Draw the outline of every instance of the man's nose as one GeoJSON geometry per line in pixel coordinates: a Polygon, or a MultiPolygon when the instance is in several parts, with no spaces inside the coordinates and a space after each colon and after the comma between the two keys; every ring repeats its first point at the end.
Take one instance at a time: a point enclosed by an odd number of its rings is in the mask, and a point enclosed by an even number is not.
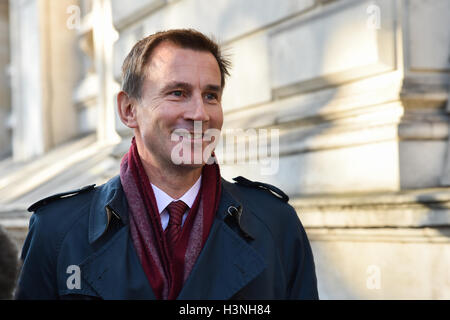
{"type": "Polygon", "coordinates": [[[206,109],[207,107],[203,98],[202,94],[194,94],[192,98],[192,104],[189,109],[187,116],[190,119],[200,121],[207,121],[209,120],[209,116],[206,109]]]}

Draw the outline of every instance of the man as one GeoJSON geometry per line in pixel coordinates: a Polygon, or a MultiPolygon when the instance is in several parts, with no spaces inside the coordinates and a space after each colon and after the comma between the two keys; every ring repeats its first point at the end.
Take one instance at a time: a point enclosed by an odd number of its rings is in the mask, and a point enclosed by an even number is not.
{"type": "Polygon", "coordinates": [[[30,230],[22,252],[24,263],[19,282],[17,299],[50,298],[155,299],[318,299],[313,257],[308,239],[295,211],[287,202],[287,196],[275,187],[238,177],[236,184],[221,179],[218,165],[214,160],[213,150],[208,149],[212,139],[207,137],[207,132],[220,130],[223,122],[221,98],[229,63],[222,55],[217,44],[199,32],[192,30],[171,30],[152,35],[138,42],[126,58],[123,67],[123,87],[117,98],[119,115],[124,124],[133,129],[134,137],[129,151],[122,160],[119,175],[100,187],[89,186],[79,190],[53,196],[36,203],[28,209],[35,212],[30,221],[30,230]]]}

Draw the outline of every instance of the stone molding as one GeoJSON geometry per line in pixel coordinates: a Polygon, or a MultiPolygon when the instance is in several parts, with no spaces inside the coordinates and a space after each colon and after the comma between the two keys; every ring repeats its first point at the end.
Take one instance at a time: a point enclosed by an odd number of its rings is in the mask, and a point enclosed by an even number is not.
{"type": "Polygon", "coordinates": [[[401,228],[445,228],[450,227],[450,188],[432,188],[397,192],[393,193],[385,193],[353,195],[315,196],[294,198],[289,202],[296,209],[301,220],[306,228],[401,228]]]}
{"type": "Polygon", "coordinates": [[[424,228],[306,228],[306,232],[310,241],[329,241],[333,242],[337,241],[356,242],[381,242],[404,243],[450,243],[450,228],[432,228],[426,227],[424,228]]]}

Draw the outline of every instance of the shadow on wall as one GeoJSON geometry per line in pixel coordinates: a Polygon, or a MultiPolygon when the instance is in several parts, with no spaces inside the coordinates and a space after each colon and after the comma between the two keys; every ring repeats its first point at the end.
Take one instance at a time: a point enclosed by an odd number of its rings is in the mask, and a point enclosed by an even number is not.
{"type": "Polygon", "coordinates": [[[19,270],[18,251],[15,245],[8,235],[6,231],[0,226],[0,300],[13,299],[13,291],[15,287],[18,276],[19,270]]]}
{"type": "MultiPolygon", "coordinates": [[[[423,194],[416,196],[416,203],[428,209],[428,213],[418,224],[420,225],[431,226],[443,236],[449,238],[450,238],[450,228],[448,224],[448,213],[450,209],[450,204],[448,200],[442,199],[439,198],[439,194],[433,192],[429,194],[423,194]]],[[[450,261],[447,262],[450,263],[450,261]]]]}

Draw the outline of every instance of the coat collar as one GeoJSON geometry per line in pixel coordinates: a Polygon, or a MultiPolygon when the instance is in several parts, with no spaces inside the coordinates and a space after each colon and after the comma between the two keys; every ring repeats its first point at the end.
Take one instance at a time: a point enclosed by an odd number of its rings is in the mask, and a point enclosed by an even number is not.
{"type": "Polygon", "coordinates": [[[88,231],[89,243],[92,244],[105,234],[113,218],[121,220],[123,224],[128,224],[128,214],[126,198],[120,181],[120,177],[116,176],[99,188],[97,188],[92,201],[89,218],[89,229],[88,231]]]}
{"type": "MultiPolygon", "coordinates": [[[[244,226],[240,226],[240,215],[250,214],[239,200],[232,192],[232,184],[222,179],[222,192],[218,210],[205,245],[177,299],[214,299],[221,300],[230,298],[257,276],[266,268],[266,263],[260,254],[248,242],[252,236],[247,234],[250,238],[245,236],[244,226]],[[227,218],[234,215],[234,209],[229,208],[235,208],[240,213],[233,217],[231,224],[235,223],[236,228],[230,228],[227,218]]],[[[154,299],[155,297],[140,263],[129,235],[127,203],[118,175],[97,190],[92,203],[89,220],[89,240],[91,244],[101,239],[106,232],[113,219],[120,219],[124,225],[111,237],[101,244],[99,248],[80,265],[84,278],[95,290],[102,297],[106,299],[154,299]]]]}

